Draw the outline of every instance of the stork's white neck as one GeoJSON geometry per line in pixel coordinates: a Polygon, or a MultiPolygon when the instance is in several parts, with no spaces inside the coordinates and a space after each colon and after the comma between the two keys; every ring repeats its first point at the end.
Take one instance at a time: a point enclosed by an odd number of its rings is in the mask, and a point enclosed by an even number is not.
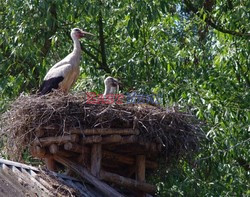
{"type": "Polygon", "coordinates": [[[75,53],[80,54],[81,52],[81,48],[80,41],[74,36],[72,36],[72,39],[74,44],[73,49],[73,53],[75,53]]]}
{"type": "Polygon", "coordinates": [[[116,87],[113,87],[105,85],[105,90],[103,95],[105,96],[109,94],[115,94],[117,89],[116,87]]]}

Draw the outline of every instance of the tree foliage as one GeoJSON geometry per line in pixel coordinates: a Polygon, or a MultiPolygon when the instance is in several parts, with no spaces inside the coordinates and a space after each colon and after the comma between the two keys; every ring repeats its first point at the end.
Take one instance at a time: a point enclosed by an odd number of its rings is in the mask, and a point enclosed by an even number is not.
{"type": "Polygon", "coordinates": [[[122,1],[90,0],[83,1],[53,0],[0,0],[0,57],[1,65],[0,70],[1,110],[3,111],[8,101],[13,99],[23,92],[34,93],[38,88],[47,70],[54,64],[71,51],[72,45],[69,35],[71,28],[80,27],[96,35],[92,40],[82,40],[83,57],[81,63],[81,75],[73,91],[103,91],[103,80],[105,76],[111,75],[120,78],[124,86],[124,93],[135,89],[139,92],[147,94],[156,94],[160,98],[162,105],[174,105],[184,106],[185,110],[189,110],[206,123],[205,129],[208,139],[203,145],[202,150],[193,163],[180,162],[175,168],[165,172],[163,178],[155,177],[154,181],[158,182],[160,195],[177,196],[234,196],[249,195],[249,157],[250,153],[249,122],[250,117],[249,108],[250,98],[249,94],[250,80],[249,76],[250,62],[250,1],[246,0],[205,0],[192,1],[188,0],[147,0],[143,1],[127,0],[122,1]]]}

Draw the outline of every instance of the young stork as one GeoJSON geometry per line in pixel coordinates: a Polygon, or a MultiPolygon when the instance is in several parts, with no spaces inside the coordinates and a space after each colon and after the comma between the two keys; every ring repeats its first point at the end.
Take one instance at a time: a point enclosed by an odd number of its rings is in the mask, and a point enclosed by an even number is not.
{"type": "Polygon", "coordinates": [[[72,39],[74,44],[73,51],[69,54],[63,59],[54,65],[48,72],[44,78],[44,80],[42,84],[39,89],[39,94],[42,95],[46,94],[50,92],[54,89],[59,89],[63,91],[64,93],[68,93],[70,88],[73,86],[77,79],[79,75],[80,71],[79,65],[80,63],[81,52],[81,48],[79,39],[83,37],[87,34],[88,35],[94,35],[92,34],[84,31],[78,28],[74,28],[71,32],[71,37],[72,39]]]}
{"type": "Polygon", "coordinates": [[[113,94],[118,93],[119,89],[120,82],[116,79],[112,77],[108,76],[110,77],[107,77],[104,81],[105,86],[105,90],[103,96],[105,99],[107,95],[109,95],[113,94]]]}

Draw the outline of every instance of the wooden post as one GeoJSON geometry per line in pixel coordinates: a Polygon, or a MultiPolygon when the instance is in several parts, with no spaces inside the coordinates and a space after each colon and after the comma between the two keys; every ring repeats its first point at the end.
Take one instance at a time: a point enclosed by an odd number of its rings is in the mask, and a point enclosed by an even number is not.
{"type": "Polygon", "coordinates": [[[100,144],[94,144],[92,145],[91,154],[91,172],[95,177],[99,177],[100,175],[101,166],[102,152],[102,145],[100,144]]]}
{"type": "MultiPolygon", "coordinates": [[[[136,180],[141,182],[145,182],[145,156],[143,155],[137,155],[136,158],[136,180]]],[[[143,192],[140,191],[137,193],[138,197],[144,197],[147,195],[143,192]]]]}
{"type": "Polygon", "coordinates": [[[56,169],[56,165],[55,161],[52,156],[45,158],[45,163],[48,170],[55,171],[56,169]]]}

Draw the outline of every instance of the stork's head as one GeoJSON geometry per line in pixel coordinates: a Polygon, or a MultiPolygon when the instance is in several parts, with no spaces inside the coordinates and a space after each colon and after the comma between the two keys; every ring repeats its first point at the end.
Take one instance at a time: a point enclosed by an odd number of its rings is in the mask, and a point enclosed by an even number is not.
{"type": "Polygon", "coordinates": [[[82,30],[78,28],[73,28],[75,29],[72,29],[71,33],[71,37],[74,38],[80,39],[81,38],[87,36],[85,35],[89,35],[94,36],[94,35],[88,32],[82,30]]]}
{"type": "Polygon", "coordinates": [[[108,76],[110,77],[107,77],[104,81],[105,86],[110,87],[116,87],[120,85],[120,82],[116,79],[112,77],[108,76]]]}

